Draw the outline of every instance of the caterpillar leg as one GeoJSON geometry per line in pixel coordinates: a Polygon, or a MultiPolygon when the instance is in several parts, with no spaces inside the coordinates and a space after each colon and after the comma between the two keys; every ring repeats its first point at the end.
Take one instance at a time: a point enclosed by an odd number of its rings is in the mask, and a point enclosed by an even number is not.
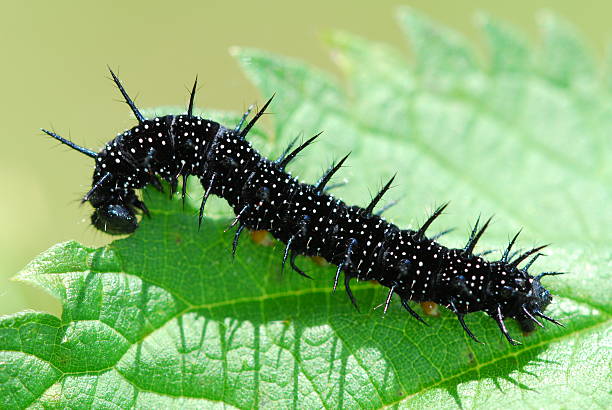
{"type": "Polygon", "coordinates": [[[393,296],[395,289],[395,285],[391,286],[384,304],[383,315],[384,316],[385,315],[387,311],[393,296]]]}
{"type": "Polygon", "coordinates": [[[291,253],[290,260],[290,265],[296,272],[302,276],[312,279],[310,276],[305,273],[299,268],[295,265],[295,259],[299,253],[290,250],[292,242],[295,240],[302,238],[306,236],[308,232],[308,227],[311,219],[309,215],[304,215],[298,222],[296,225],[298,227],[296,231],[287,242],[284,254],[282,265],[282,269],[284,269],[284,266],[289,253],[291,253]]]}
{"type": "Polygon", "coordinates": [[[298,255],[298,254],[292,251],[290,257],[290,264],[293,270],[295,271],[302,276],[312,280],[312,277],[308,275],[295,264],[295,260],[298,255]]]}
{"type": "Polygon", "coordinates": [[[334,280],[333,291],[336,290],[339,279],[340,273],[344,268],[348,268],[351,263],[351,256],[355,247],[357,244],[357,239],[351,238],[348,243],[347,248],[345,253],[345,257],[343,262],[339,264],[336,273],[334,280]]]}
{"type": "Polygon", "coordinates": [[[334,280],[333,291],[336,290],[339,279],[340,274],[343,269],[345,269],[344,276],[344,280],[345,290],[351,302],[355,307],[358,312],[359,308],[355,298],[350,288],[350,281],[353,277],[345,270],[349,269],[352,264],[351,261],[351,257],[355,248],[357,244],[357,240],[354,238],[350,238],[345,253],[344,260],[338,266],[334,280]]]}
{"type": "Polygon", "coordinates": [[[503,316],[500,305],[498,305],[495,314],[496,315],[492,317],[497,323],[502,333],[506,338],[511,345],[520,345],[522,344],[518,341],[514,340],[510,335],[505,325],[503,316]]]}
{"type": "Polygon", "coordinates": [[[203,218],[205,205],[209,196],[210,196],[214,183],[216,175],[217,174],[213,173],[210,179],[208,186],[205,190],[205,194],[203,198],[199,209],[198,222],[198,231],[201,227],[202,221],[203,218]]]}
{"type": "Polygon", "coordinates": [[[419,315],[411,308],[409,304],[409,300],[404,298],[401,298],[401,302],[404,309],[408,311],[411,316],[412,316],[424,325],[429,326],[427,322],[425,322],[423,318],[419,315]]]}
{"type": "Polygon", "coordinates": [[[349,274],[345,273],[344,278],[344,280],[345,290],[351,302],[357,311],[360,312],[357,302],[350,288],[350,281],[352,278],[349,274]]]}
{"type": "Polygon", "coordinates": [[[464,321],[464,318],[465,314],[461,312],[459,312],[455,305],[454,301],[452,298],[450,301],[450,306],[452,311],[456,314],[457,318],[466,334],[476,342],[481,344],[485,344],[478,340],[477,338],[471,331],[464,321]]]}
{"type": "Polygon", "coordinates": [[[464,320],[464,315],[460,313],[456,313],[456,315],[462,327],[467,334],[476,342],[481,344],[485,344],[482,342],[478,339],[476,337],[467,326],[464,320]]]}
{"type": "Polygon", "coordinates": [[[245,227],[245,226],[241,224],[238,228],[234,235],[234,237],[232,245],[232,258],[236,257],[235,256],[238,243],[240,236],[245,227]]]}

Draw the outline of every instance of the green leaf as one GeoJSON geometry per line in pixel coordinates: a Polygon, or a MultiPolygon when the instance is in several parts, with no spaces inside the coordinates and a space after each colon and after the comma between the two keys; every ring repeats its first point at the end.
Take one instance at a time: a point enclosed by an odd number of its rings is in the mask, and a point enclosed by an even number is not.
{"type": "MultiPolygon", "coordinates": [[[[471,342],[449,311],[427,318],[430,328],[415,322],[394,302],[386,316],[374,308],[385,299],[385,287],[363,282],[353,287],[363,313],[356,312],[342,292],[331,293],[333,269],[301,257],[297,263],[316,279],[310,281],[288,271],[281,275],[282,246],[269,247],[255,244],[244,234],[235,261],[231,257],[232,232],[225,232],[227,209],[218,204],[198,233],[196,211],[200,193],[194,190],[184,212],[179,201],[149,190],[144,195],[153,217],[144,220],[135,234],[95,250],[73,242],[58,244],[33,260],[17,278],[43,288],[63,301],[62,319],[44,313],[26,312],[0,318],[0,408],[45,407],[283,407],[475,407],[479,408],[536,407],[605,407],[609,400],[610,371],[611,265],[612,214],[607,209],[612,199],[611,96],[572,27],[551,16],[544,20],[545,46],[535,51],[516,29],[484,15],[479,20],[491,52],[486,64],[478,61],[466,40],[409,9],[402,9],[398,18],[414,49],[414,64],[394,49],[346,33],[330,32],[325,38],[347,84],[342,87],[332,76],[299,62],[256,50],[237,49],[233,52],[265,97],[276,91],[273,139],[260,129],[253,143],[272,157],[297,133],[326,133],[291,169],[312,182],[329,161],[352,149],[351,164],[342,173],[351,182],[337,193],[350,203],[365,204],[374,190],[397,170],[399,179],[389,198],[406,197],[387,214],[402,227],[416,226],[436,203],[452,200],[450,211],[432,228],[460,227],[443,243],[458,247],[477,215],[496,213],[495,224],[482,247],[501,248],[512,233],[523,226],[522,246],[553,241],[549,256],[537,262],[542,270],[565,270],[571,274],[545,280],[555,299],[549,313],[566,323],[566,328],[548,327],[523,336],[515,323],[508,322],[511,333],[525,344],[519,347],[508,346],[493,321],[479,313],[465,319],[486,346],[471,342]]],[[[238,117],[223,117],[224,124],[233,125],[238,117]]]]}

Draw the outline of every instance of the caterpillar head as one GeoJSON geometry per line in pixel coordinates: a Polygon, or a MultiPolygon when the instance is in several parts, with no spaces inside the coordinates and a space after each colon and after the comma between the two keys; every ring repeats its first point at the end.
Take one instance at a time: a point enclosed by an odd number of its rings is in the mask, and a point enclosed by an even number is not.
{"type": "Polygon", "coordinates": [[[560,322],[547,316],[543,313],[552,301],[551,293],[541,284],[541,278],[548,275],[559,275],[563,272],[545,272],[533,277],[526,272],[530,264],[520,270],[514,263],[497,262],[497,268],[502,274],[496,275],[496,279],[489,282],[487,293],[493,301],[492,308],[487,309],[487,313],[496,321],[504,334],[512,344],[518,343],[509,336],[502,319],[509,317],[516,319],[524,331],[532,331],[537,326],[544,327],[538,318],[544,319],[562,327],[560,322]]]}
{"type": "Polygon", "coordinates": [[[448,262],[440,274],[441,291],[436,295],[438,303],[446,304],[452,311],[456,313],[463,328],[474,340],[479,341],[468,328],[463,320],[463,315],[482,310],[495,320],[503,334],[511,344],[520,344],[510,336],[503,319],[512,318],[518,321],[524,331],[532,331],[536,325],[543,327],[539,318],[561,325],[558,321],[547,316],[543,313],[553,299],[550,293],[541,283],[541,277],[560,274],[562,272],[545,272],[533,277],[527,271],[541,253],[537,253],[544,247],[537,247],[526,252],[513,259],[507,251],[500,261],[488,262],[479,256],[465,255],[463,249],[451,249],[446,257],[448,262]],[[529,256],[535,254],[524,267],[519,268],[518,265],[529,256]]]}
{"type": "Polygon", "coordinates": [[[109,234],[114,235],[128,234],[134,232],[138,226],[138,222],[133,210],[129,207],[120,204],[108,203],[110,204],[105,204],[95,209],[91,217],[92,225],[97,229],[109,234]]]}
{"type": "Polygon", "coordinates": [[[541,322],[536,319],[539,317],[559,325],[559,322],[547,316],[543,313],[553,299],[549,291],[542,285],[540,280],[543,276],[560,274],[560,272],[545,272],[535,277],[527,276],[526,280],[514,279],[525,283],[522,288],[510,293],[509,297],[513,299],[511,310],[508,315],[515,318],[520,324],[524,331],[532,331],[536,325],[543,327],[541,322]]]}
{"type": "Polygon", "coordinates": [[[96,163],[92,187],[82,200],[82,202],[90,202],[94,209],[91,219],[92,225],[97,229],[112,235],[128,234],[134,232],[138,226],[136,214],[137,209],[148,215],[148,211],[144,203],[140,201],[134,191],[134,183],[117,176],[118,175],[129,174],[130,168],[126,161],[122,163],[109,152],[113,149],[108,143],[101,152],[97,153],[74,143],[50,131],[42,129],[43,132],[75,150],[94,159],[96,163]],[[114,174],[107,170],[114,169],[114,174]]]}
{"type": "Polygon", "coordinates": [[[511,317],[517,320],[524,331],[532,331],[536,325],[543,327],[542,323],[537,318],[541,318],[563,327],[560,322],[547,316],[543,313],[553,299],[550,293],[541,283],[541,279],[545,276],[559,275],[565,272],[544,272],[534,277],[528,274],[529,269],[539,256],[544,255],[540,251],[549,245],[538,246],[515,257],[516,253],[511,253],[511,249],[521,231],[520,230],[509,243],[500,261],[496,262],[496,280],[490,281],[486,293],[497,301],[495,309],[488,309],[487,312],[498,324],[503,333],[511,344],[518,344],[509,335],[503,323],[504,317],[511,317]],[[532,258],[521,268],[517,267],[528,257],[532,258]]]}
{"type": "Polygon", "coordinates": [[[137,197],[133,189],[121,189],[116,187],[108,173],[102,178],[94,179],[94,183],[92,188],[87,195],[83,198],[83,202],[88,201],[95,208],[91,218],[92,225],[97,229],[108,234],[115,235],[128,234],[134,232],[138,226],[138,222],[135,211],[136,207],[146,212],[144,205],[137,197]]]}

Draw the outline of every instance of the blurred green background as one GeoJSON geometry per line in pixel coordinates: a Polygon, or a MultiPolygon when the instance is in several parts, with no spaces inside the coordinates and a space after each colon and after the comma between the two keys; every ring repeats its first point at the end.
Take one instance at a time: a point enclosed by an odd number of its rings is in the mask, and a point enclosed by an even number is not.
{"type": "Polygon", "coordinates": [[[1,17],[2,61],[0,78],[2,83],[0,173],[2,184],[0,247],[0,315],[26,309],[45,310],[59,315],[59,302],[41,291],[10,281],[11,277],[36,255],[57,242],[75,239],[87,245],[101,245],[111,240],[88,227],[90,208],[79,204],[79,199],[89,186],[92,170],[91,161],[42,136],[38,128],[51,128],[85,146],[95,150],[120,131],[133,125],[127,106],[118,102],[119,95],[107,77],[107,64],[116,70],[141,108],[185,104],[189,87],[197,73],[202,86],[197,102],[203,107],[241,111],[251,103],[264,100],[246,79],[227,50],[234,45],[255,47],[298,58],[337,73],[320,41],[320,35],[329,29],[342,29],[410,51],[395,23],[394,14],[397,4],[408,4],[464,34],[484,53],[484,45],[474,25],[475,12],[484,10],[501,19],[519,26],[536,42],[538,38],[535,22],[539,10],[549,9],[571,20],[583,34],[597,57],[603,57],[605,41],[611,36],[612,1],[516,0],[512,2],[486,1],[391,1],[363,2],[346,0],[295,2],[275,0],[254,2],[220,1],[150,1],[60,2],[39,1],[3,2],[1,17]]]}

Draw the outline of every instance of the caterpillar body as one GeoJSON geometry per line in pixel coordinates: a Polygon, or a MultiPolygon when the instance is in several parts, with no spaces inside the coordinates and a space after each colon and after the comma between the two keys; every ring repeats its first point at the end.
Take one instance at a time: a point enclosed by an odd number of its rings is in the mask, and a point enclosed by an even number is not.
{"type": "Polygon", "coordinates": [[[394,294],[399,297],[404,308],[417,320],[426,323],[410,306],[409,301],[433,301],[453,311],[465,332],[474,340],[479,341],[464,322],[464,315],[482,310],[495,320],[504,336],[512,344],[517,344],[506,328],[504,318],[515,318],[526,331],[542,325],[539,318],[561,325],[558,321],[545,315],[544,311],[553,298],[541,283],[541,277],[562,272],[544,272],[532,277],[528,271],[540,254],[541,246],[522,253],[511,251],[519,233],[512,239],[498,261],[490,261],[473,253],[476,244],[487,228],[490,220],[481,225],[477,221],[464,248],[449,249],[436,241],[440,235],[427,237],[427,228],[445,209],[446,205],[439,207],[418,230],[402,229],[382,218],[374,209],[394,180],[395,176],[384,186],[367,207],[350,206],[326,192],[326,185],[347,159],[348,155],[334,165],[314,184],[302,183],[286,172],[286,166],[321,134],[316,135],[294,148],[295,139],[278,159],[271,160],[261,155],[246,139],[247,134],[269,105],[271,98],[244,127],[250,109],[235,128],[228,128],[218,123],[192,115],[197,79],[191,92],[187,113],[146,119],[139,111],[111,69],[112,78],[138,121],[137,125],[114,138],[98,153],[79,146],[51,131],[43,130],[48,135],[95,160],[92,187],[83,199],[94,207],[91,221],[94,227],[109,234],[129,234],[138,227],[137,213],[149,214],[147,208],[135,191],[149,185],[160,187],[159,178],[169,182],[173,190],[177,188],[179,176],[183,179],[182,196],[186,194],[186,177],[191,176],[199,178],[205,193],[200,207],[199,220],[201,224],[206,202],[211,194],[225,199],[235,212],[233,254],[244,229],[268,231],[285,245],[282,267],[287,263],[300,275],[309,276],[295,264],[297,255],[320,256],[337,267],[333,282],[334,291],[342,276],[345,289],[352,303],[358,306],[350,288],[350,279],[373,280],[390,289],[384,304],[385,312],[394,294]]]}

